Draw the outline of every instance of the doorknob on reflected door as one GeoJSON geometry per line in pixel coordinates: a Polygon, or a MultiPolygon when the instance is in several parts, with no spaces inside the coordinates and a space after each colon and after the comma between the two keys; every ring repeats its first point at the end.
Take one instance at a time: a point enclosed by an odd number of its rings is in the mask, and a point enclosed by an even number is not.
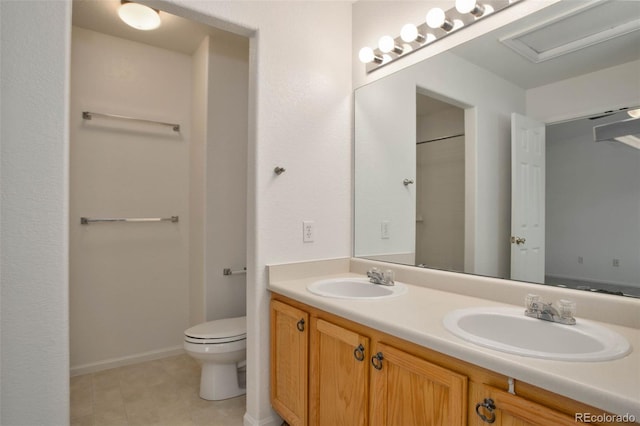
{"type": "Polygon", "coordinates": [[[407,179],[409,178],[405,179],[404,178],[403,183],[406,187],[407,186],[414,183],[414,180],[412,179],[407,179]]]}
{"type": "Polygon", "coordinates": [[[511,243],[514,244],[514,243],[518,245],[524,244],[526,242],[526,238],[522,237],[512,236],[511,239],[511,243]]]}

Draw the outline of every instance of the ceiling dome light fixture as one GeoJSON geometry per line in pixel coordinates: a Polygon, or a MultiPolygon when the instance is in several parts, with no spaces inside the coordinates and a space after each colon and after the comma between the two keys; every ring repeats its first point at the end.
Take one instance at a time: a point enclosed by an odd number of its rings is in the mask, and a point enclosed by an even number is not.
{"type": "Polygon", "coordinates": [[[121,19],[128,25],[139,30],[152,30],[157,28],[161,25],[161,20],[159,15],[159,11],[147,6],[126,0],[121,0],[121,6],[119,7],[118,14],[121,19]]]}

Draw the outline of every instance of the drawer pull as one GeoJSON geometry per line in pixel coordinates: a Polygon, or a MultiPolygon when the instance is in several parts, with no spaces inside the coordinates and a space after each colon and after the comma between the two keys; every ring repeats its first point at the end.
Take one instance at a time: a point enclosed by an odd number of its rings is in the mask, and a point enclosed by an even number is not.
{"type": "Polygon", "coordinates": [[[495,413],[494,411],[496,407],[493,400],[489,398],[485,398],[483,402],[476,404],[475,410],[478,415],[484,422],[489,423],[494,423],[496,419],[495,413]],[[485,409],[489,413],[489,417],[484,414],[480,412],[481,407],[485,409]]]}
{"type": "Polygon", "coordinates": [[[379,352],[371,358],[371,362],[374,368],[378,370],[381,370],[383,366],[382,362],[383,360],[383,356],[381,352],[379,352]]]}
{"type": "Polygon", "coordinates": [[[363,345],[361,344],[356,348],[354,350],[354,356],[357,361],[363,361],[365,357],[364,351],[365,349],[363,345]]]}
{"type": "Polygon", "coordinates": [[[304,319],[300,319],[297,323],[296,326],[299,331],[302,332],[305,330],[305,321],[304,319]]]}

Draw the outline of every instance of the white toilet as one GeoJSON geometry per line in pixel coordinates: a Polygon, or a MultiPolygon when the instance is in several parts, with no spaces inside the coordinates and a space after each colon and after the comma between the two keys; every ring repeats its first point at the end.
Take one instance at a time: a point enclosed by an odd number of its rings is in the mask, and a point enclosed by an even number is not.
{"type": "Polygon", "coordinates": [[[189,355],[201,362],[202,366],[200,389],[200,397],[207,400],[222,400],[245,394],[246,390],[242,378],[242,371],[246,366],[246,316],[241,317],[222,319],[199,324],[186,330],[185,333],[184,348],[189,355]]]}

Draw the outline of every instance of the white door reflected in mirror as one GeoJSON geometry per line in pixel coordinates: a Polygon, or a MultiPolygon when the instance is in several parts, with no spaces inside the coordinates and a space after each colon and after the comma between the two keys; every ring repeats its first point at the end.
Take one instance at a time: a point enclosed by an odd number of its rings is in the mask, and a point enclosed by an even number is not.
{"type": "Polygon", "coordinates": [[[512,113],[512,136],[511,201],[512,205],[511,230],[512,237],[511,254],[511,279],[533,282],[545,282],[545,124],[519,114],[512,113]]]}

